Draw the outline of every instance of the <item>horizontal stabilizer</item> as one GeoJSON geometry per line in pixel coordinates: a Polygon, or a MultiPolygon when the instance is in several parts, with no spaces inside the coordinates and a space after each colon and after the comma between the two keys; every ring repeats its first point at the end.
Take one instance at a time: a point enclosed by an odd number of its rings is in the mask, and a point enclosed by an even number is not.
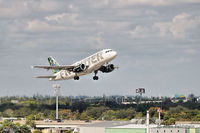
{"type": "Polygon", "coordinates": [[[38,76],[35,78],[56,78],[56,76],[38,76]]]}

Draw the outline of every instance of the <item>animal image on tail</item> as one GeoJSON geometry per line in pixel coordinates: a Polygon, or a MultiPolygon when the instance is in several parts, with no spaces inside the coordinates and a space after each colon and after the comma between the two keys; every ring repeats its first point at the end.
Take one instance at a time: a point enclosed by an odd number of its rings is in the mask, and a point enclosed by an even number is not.
{"type": "MultiPolygon", "coordinates": [[[[54,58],[50,56],[49,58],[48,56],[48,61],[50,65],[51,66],[59,66],[59,65],[54,58]]],[[[59,69],[52,69],[52,73],[54,74],[60,71],[59,69]]]]}

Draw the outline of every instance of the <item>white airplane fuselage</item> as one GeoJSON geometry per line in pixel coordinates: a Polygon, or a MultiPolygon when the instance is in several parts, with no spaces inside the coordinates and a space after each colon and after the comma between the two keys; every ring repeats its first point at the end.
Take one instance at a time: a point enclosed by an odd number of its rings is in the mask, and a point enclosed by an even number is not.
{"type": "Polygon", "coordinates": [[[80,76],[88,74],[94,72],[94,71],[99,69],[102,65],[106,64],[112,60],[117,56],[117,52],[110,49],[105,49],[103,50],[98,52],[84,59],[73,64],[71,65],[77,66],[75,65],[83,64],[87,66],[87,68],[82,72],[76,73],[72,71],[66,70],[62,70],[54,74],[55,77],[56,75],[56,78],[49,78],[49,80],[65,80],[74,78],[76,76],[80,76]]]}

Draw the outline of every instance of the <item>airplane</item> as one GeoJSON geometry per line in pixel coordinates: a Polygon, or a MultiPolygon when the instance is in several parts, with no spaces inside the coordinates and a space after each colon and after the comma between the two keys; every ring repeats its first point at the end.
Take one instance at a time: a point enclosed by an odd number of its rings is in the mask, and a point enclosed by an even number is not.
{"type": "Polygon", "coordinates": [[[117,52],[112,50],[113,49],[104,49],[86,58],[71,65],[59,65],[53,57],[48,57],[48,61],[50,65],[51,66],[33,66],[33,68],[41,68],[49,70],[50,68],[52,71],[53,75],[49,76],[39,76],[35,78],[47,78],[51,81],[64,80],[72,79],[77,80],[79,80],[79,76],[85,75],[90,73],[94,72],[93,80],[98,80],[99,78],[97,75],[98,71],[100,71],[104,73],[108,73],[113,71],[116,67],[117,68],[119,67],[112,65],[114,64],[107,64],[117,56],[117,52]]]}

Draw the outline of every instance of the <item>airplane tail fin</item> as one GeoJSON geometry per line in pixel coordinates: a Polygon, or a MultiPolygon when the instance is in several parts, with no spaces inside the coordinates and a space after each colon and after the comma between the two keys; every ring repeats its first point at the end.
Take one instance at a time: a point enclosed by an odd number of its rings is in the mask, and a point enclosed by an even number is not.
{"type": "MultiPolygon", "coordinates": [[[[54,58],[50,56],[49,58],[48,56],[48,61],[50,65],[51,66],[59,66],[59,65],[54,58]]],[[[52,69],[52,73],[54,74],[60,71],[59,69],[52,69]]]]}

